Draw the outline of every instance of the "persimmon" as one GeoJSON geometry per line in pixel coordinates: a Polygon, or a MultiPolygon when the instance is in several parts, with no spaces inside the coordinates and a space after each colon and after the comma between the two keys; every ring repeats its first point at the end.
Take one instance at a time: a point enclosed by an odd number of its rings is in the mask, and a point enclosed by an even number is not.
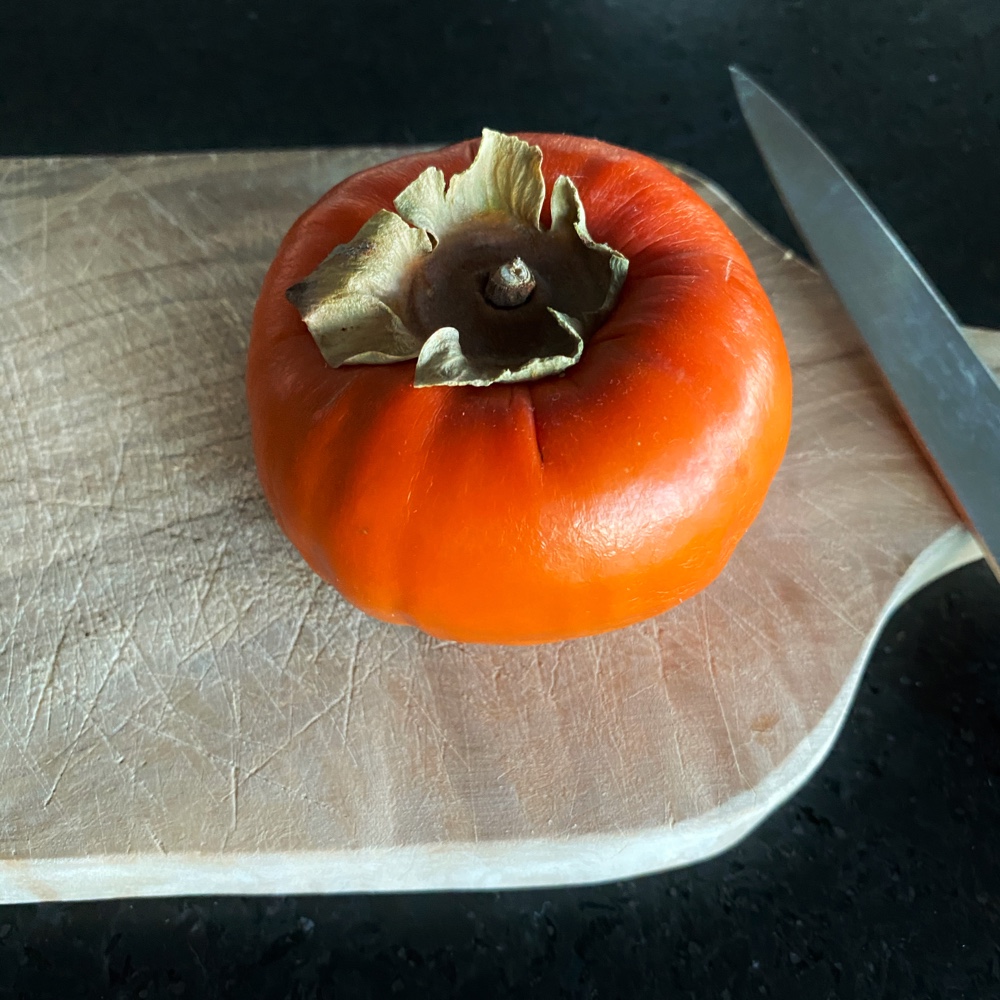
{"type": "Polygon", "coordinates": [[[785,451],[791,420],[791,373],[781,330],[746,255],[718,215],[666,167],[645,155],[590,139],[546,133],[509,137],[486,131],[483,138],[377,165],[338,183],[296,221],[280,245],[254,311],[246,384],[259,479],[279,525],[312,568],[367,614],[451,640],[512,644],[553,641],[608,631],[655,616],[703,589],[717,576],[758,513],[785,451]]]}

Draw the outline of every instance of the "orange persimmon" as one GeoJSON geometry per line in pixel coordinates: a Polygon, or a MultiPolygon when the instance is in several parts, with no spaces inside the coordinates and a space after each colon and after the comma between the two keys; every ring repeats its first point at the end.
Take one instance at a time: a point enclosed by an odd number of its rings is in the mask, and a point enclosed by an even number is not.
{"type": "Polygon", "coordinates": [[[247,385],[255,458],[265,494],[281,527],[311,567],[359,608],[384,621],[414,625],[435,636],[461,641],[518,644],[552,641],[607,631],[657,615],[705,587],[718,575],[760,509],[786,448],[791,418],[791,378],[786,349],[773,311],[744,251],[716,213],[667,168],[646,156],[594,140],[536,133],[520,137],[540,148],[547,190],[564,174],[576,184],[592,237],[628,258],[628,271],[615,306],[588,338],[579,360],[561,373],[512,383],[414,386],[414,360],[331,367],[287,294],[432,164],[448,178],[471,167],[480,139],[413,155],[365,170],[339,183],[298,219],[284,239],[263,283],[253,319],[247,385]]]}

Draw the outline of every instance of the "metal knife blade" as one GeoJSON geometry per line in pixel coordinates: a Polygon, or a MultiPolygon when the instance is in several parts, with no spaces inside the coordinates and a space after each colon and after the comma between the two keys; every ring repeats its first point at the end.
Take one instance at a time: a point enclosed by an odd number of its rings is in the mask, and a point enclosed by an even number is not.
{"type": "Polygon", "coordinates": [[[797,230],[854,321],[894,395],[908,423],[963,518],[977,538],[994,573],[1000,578],[1000,385],[967,342],[953,313],[894,231],[835,160],[777,100],[735,65],[730,71],[742,113],[773,182],[797,230]]]}

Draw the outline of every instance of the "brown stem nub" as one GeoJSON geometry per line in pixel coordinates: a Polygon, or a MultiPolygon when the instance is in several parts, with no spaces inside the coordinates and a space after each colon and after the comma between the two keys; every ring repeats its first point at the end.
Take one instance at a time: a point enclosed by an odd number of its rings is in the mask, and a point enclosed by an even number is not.
{"type": "Polygon", "coordinates": [[[525,262],[519,256],[499,266],[490,276],[483,293],[486,300],[494,307],[504,309],[513,308],[524,304],[530,297],[536,285],[535,279],[525,262]]]}

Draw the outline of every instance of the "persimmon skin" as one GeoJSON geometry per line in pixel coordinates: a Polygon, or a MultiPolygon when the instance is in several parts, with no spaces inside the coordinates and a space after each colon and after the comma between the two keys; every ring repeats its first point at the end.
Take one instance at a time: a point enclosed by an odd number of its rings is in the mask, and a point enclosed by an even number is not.
{"type": "Polygon", "coordinates": [[[447,177],[470,166],[478,139],[373,167],[338,183],[297,220],[281,244],[264,281],[253,319],[247,371],[247,389],[255,457],[262,487],[281,528],[315,571],[367,614],[451,640],[507,644],[550,642],[609,631],[658,615],[704,588],[718,575],[757,514],[784,454],[791,424],[791,375],[785,344],[770,304],[735,236],[691,188],[655,160],[599,141],[563,135],[521,134],[542,150],[547,191],[561,173],[571,176],[581,193],[592,237],[623,252],[631,264],[614,312],[590,339],[579,362],[562,375],[511,385],[413,388],[414,362],[330,368],[284,292],[303,278],[429,165],[440,166],[447,177]]]}

